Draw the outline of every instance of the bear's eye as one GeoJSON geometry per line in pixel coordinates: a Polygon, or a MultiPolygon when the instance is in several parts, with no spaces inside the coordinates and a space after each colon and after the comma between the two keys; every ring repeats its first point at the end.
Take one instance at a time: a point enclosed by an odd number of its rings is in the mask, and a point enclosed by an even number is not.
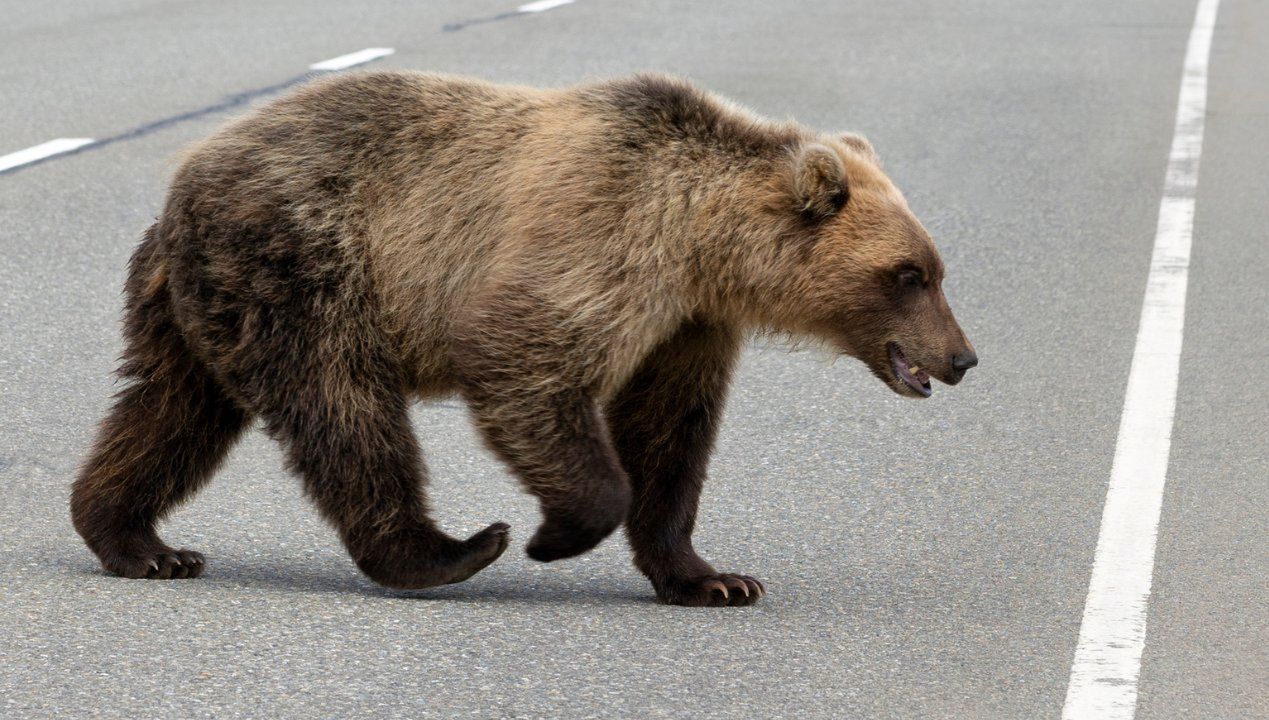
{"type": "Polygon", "coordinates": [[[898,284],[904,288],[921,288],[924,284],[923,276],[920,271],[912,268],[906,268],[899,271],[897,278],[898,284]]]}

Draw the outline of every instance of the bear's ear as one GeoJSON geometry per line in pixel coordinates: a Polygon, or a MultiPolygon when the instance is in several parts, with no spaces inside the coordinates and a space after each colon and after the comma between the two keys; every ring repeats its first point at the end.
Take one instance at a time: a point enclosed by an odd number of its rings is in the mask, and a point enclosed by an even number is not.
{"type": "Polygon", "coordinates": [[[838,139],[849,148],[874,161],[878,160],[877,153],[869,141],[863,136],[855,133],[843,132],[838,135],[838,139]]]}
{"type": "Polygon", "coordinates": [[[835,214],[846,204],[849,196],[845,168],[841,159],[832,149],[820,143],[810,141],[797,150],[793,160],[793,192],[797,211],[809,220],[823,220],[835,214]]]}

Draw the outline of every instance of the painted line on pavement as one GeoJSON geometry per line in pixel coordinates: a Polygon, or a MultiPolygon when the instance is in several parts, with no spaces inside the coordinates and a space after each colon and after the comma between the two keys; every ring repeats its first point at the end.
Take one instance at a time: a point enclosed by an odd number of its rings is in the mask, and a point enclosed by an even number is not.
{"type": "Polygon", "coordinates": [[[1174,132],[1147,283],[1089,589],[1062,715],[1063,720],[1131,720],[1135,714],[1159,519],[1169,458],[1181,350],[1198,172],[1204,133],[1210,49],[1220,0],[1199,0],[1186,51],[1174,132]]]}
{"type": "Polygon", "coordinates": [[[534,13],[541,12],[572,3],[576,0],[539,0],[536,2],[531,2],[520,6],[516,9],[520,13],[534,13]]]}
{"type": "Polygon", "coordinates": [[[58,138],[29,148],[5,155],[0,157],[0,173],[45,160],[54,156],[74,151],[96,142],[90,138],[58,138]]]}
{"type": "Polygon", "coordinates": [[[362,50],[333,58],[310,65],[310,70],[319,71],[337,71],[363,64],[394,54],[395,48],[368,48],[362,50]]]}
{"type": "Polygon", "coordinates": [[[317,72],[329,72],[366,63],[396,52],[390,48],[370,48],[364,50],[317,63],[309,67],[314,70],[272,85],[230,95],[217,102],[207,106],[147,123],[108,137],[95,140],[89,139],[60,139],[0,157],[0,175],[4,175],[34,166],[55,158],[101,148],[115,143],[140,137],[176,124],[244,106],[257,99],[279,93],[313,79],[317,72]],[[338,67],[332,65],[337,62],[348,64],[338,67]]]}
{"type": "Polygon", "coordinates": [[[489,16],[458,21],[446,24],[441,28],[445,32],[455,32],[473,25],[491,23],[524,15],[544,12],[556,8],[574,3],[576,0],[539,0],[531,2],[518,6],[515,10],[504,12],[489,16]]]}

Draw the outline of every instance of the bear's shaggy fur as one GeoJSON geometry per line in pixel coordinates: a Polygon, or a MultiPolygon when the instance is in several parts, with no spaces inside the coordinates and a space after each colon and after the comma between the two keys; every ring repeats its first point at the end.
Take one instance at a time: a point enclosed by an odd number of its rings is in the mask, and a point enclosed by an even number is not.
{"type": "Polygon", "coordinates": [[[236,122],[194,149],[175,176],[165,208],[132,258],[127,284],[125,389],[119,394],[73,489],[74,526],[108,570],[128,577],[195,577],[205,566],[201,554],[169,548],[154,531],[158,519],[203,486],[252,417],[260,419],[364,573],[388,587],[415,588],[463,581],[496,559],[508,545],[507,525],[498,522],[464,541],[446,536],[428,516],[426,473],[406,412],[412,399],[460,392],[487,444],[540,500],[545,520],[527,546],[529,555],[544,562],[584,553],[625,522],[638,565],[665,603],[749,605],[765,591],[752,577],[717,572],[694,552],[689,537],[730,374],[742,341],[753,329],[810,334],[863,361],[898,393],[926,394],[929,374],[954,384],[974,355],[943,300],[939,255],[863,139],[764,121],[681,81],[646,75],[558,90],[513,87],[429,74],[375,73],[323,79],[236,122]]]}

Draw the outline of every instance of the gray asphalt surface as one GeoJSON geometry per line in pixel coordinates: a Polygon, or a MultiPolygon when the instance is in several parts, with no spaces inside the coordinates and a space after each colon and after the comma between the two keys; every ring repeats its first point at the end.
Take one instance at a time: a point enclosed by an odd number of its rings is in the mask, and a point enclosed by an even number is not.
{"type": "MultiPolygon", "coordinates": [[[[159,207],[179,150],[240,111],[214,112],[0,177],[0,715],[7,717],[665,717],[1054,718],[1060,713],[1087,587],[1155,228],[1193,0],[1047,3],[818,0],[806,3],[581,1],[555,10],[443,30],[448,23],[498,16],[515,3],[188,2],[4,3],[0,15],[0,155],[59,137],[109,137],[301,75],[311,63],[370,46],[394,46],[398,53],[369,67],[444,70],[515,82],[554,85],[648,69],[677,72],[767,115],[866,133],[940,245],[949,269],[948,296],[984,362],[964,383],[920,403],[897,398],[856,364],[759,341],[744,358],[703,502],[696,545],[720,568],[764,579],[770,595],[750,610],[659,607],[618,536],[585,558],[544,566],[525,559],[521,546],[537,523],[535,503],[479,445],[457,403],[418,407],[415,424],[435,476],[433,496],[446,529],[461,536],[498,519],[513,524],[513,549],[469,583],[415,594],[385,591],[364,580],[283,470],[278,449],[257,432],[240,445],[218,478],[162,531],[170,542],[207,552],[211,567],[199,581],[131,581],[105,576],[68,524],[67,488],[112,390],[124,262],[159,207]]],[[[1224,0],[1216,31],[1175,430],[1140,689],[1139,718],[1269,718],[1269,412],[1256,360],[1269,356],[1268,224],[1269,6],[1256,0],[1224,0]]]]}

